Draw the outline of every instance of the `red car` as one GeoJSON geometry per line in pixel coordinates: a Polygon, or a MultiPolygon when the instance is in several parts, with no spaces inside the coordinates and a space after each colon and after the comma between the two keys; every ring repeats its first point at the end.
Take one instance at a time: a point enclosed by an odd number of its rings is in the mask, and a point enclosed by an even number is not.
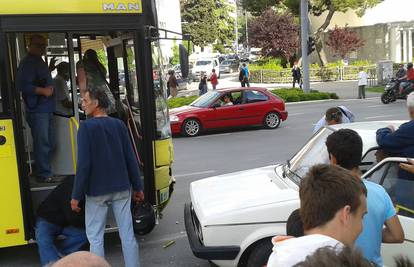
{"type": "Polygon", "coordinates": [[[285,109],[285,105],[284,101],[264,88],[257,88],[250,87],[246,88],[234,88],[211,91],[201,96],[188,106],[176,108],[170,110],[170,121],[173,134],[182,134],[188,136],[197,136],[202,130],[252,125],[262,125],[267,128],[274,129],[280,125],[280,122],[287,119],[288,113],[285,109]]]}

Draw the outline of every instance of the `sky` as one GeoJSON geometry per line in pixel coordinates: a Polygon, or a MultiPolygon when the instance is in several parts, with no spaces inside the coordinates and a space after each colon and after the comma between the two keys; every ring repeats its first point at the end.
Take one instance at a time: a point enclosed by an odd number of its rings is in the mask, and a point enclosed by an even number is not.
{"type": "Polygon", "coordinates": [[[363,16],[363,20],[365,25],[369,25],[381,23],[400,21],[414,21],[414,0],[386,0],[379,4],[372,9],[366,11],[365,15],[363,16]]]}

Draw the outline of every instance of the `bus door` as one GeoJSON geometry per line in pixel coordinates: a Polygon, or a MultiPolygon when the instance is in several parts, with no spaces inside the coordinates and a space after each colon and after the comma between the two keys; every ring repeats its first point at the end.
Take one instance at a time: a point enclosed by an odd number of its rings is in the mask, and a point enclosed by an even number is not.
{"type": "Polygon", "coordinates": [[[8,62],[6,54],[8,50],[4,33],[0,33],[0,68],[0,172],[0,193],[1,197],[0,206],[0,212],[1,216],[0,225],[0,248],[27,244],[27,233],[25,225],[24,200],[21,193],[23,191],[24,185],[20,183],[19,176],[19,167],[17,153],[19,143],[16,132],[16,122],[13,118],[13,113],[12,106],[10,102],[11,94],[11,85],[9,77],[11,74],[8,70],[7,66],[8,62]]]}
{"type": "Polygon", "coordinates": [[[54,99],[56,106],[56,110],[53,117],[53,149],[50,163],[52,172],[56,177],[56,181],[61,180],[68,176],[73,176],[76,172],[77,144],[77,131],[79,124],[78,103],[76,83],[72,76],[74,63],[73,58],[73,44],[67,33],[58,32],[36,33],[9,33],[7,39],[10,52],[10,67],[12,87],[14,105],[18,107],[16,115],[17,130],[22,137],[23,148],[21,158],[23,166],[21,176],[22,182],[28,184],[28,190],[21,193],[26,194],[27,202],[30,224],[32,227],[34,223],[33,216],[37,208],[49,193],[56,187],[57,183],[40,183],[33,174],[36,162],[33,155],[33,139],[31,134],[31,130],[26,120],[27,111],[25,102],[21,95],[20,90],[17,86],[16,76],[20,63],[27,55],[29,41],[32,35],[37,34],[44,36],[47,41],[47,47],[46,54],[43,58],[48,65],[51,61],[56,61],[57,68],[51,68],[51,74],[55,84],[54,99]],[[67,65],[62,71],[62,65],[67,65]],[[59,69],[60,73],[56,70],[59,69]]]}

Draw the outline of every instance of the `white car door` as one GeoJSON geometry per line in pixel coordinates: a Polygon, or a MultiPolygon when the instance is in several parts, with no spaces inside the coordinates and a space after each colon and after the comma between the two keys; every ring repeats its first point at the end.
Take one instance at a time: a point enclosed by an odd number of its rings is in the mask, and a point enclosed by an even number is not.
{"type": "MultiPolygon", "coordinates": [[[[414,263],[414,183],[414,179],[401,179],[401,177],[410,178],[408,173],[401,170],[399,164],[406,161],[406,159],[400,158],[387,158],[367,173],[364,177],[365,178],[376,183],[381,184],[390,196],[395,206],[405,234],[405,241],[401,244],[383,244],[381,252],[385,266],[395,266],[395,262],[394,257],[401,255],[402,256],[407,257],[414,263]]],[[[411,178],[414,178],[413,174],[411,178]]]]}

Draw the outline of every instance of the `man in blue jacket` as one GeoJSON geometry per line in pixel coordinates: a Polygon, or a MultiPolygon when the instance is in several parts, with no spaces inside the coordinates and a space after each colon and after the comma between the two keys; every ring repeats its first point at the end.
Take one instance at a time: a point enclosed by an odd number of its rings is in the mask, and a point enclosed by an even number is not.
{"type": "Polygon", "coordinates": [[[85,93],[82,102],[82,107],[89,119],[81,124],[78,134],[78,152],[77,171],[72,196],[71,206],[73,211],[80,211],[78,204],[81,199],[85,198],[85,216],[86,232],[90,245],[90,251],[99,256],[104,257],[104,233],[108,209],[111,205],[117,223],[126,267],[139,267],[139,254],[138,245],[134,235],[131,211],[131,188],[132,186],[134,201],[140,201],[144,199],[138,164],[126,127],[122,121],[108,116],[107,112],[110,102],[106,93],[99,89],[88,89],[85,93]]]}
{"type": "Polygon", "coordinates": [[[35,175],[38,182],[53,182],[50,162],[51,152],[53,148],[53,113],[55,110],[54,92],[53,81],[48,67],[41,57],[46,54],[46,39],[40,35],[34,35],[30,37],[28,54],[20,63],[17,74],[17,86],[21,92],[25,103],[26,113],[26,120],[31,129],[33,139],[35,166],[35,175]]]}
{"type": "MultiPolygon", "coordinates": [[[[378,145],[388,154],[401,157],[414,158],[414,92],[408,95],[407,100],[407,104],[409,115],[411,119],[409,122],[403,124],[396,130],[392,125],[385,128],[378,129],[376,135],[378,145]]],[[[399,181],[396,185],[396,197],[399,204],[408,207],[414,207],[414,198],[412,197],[414,193],[411,186],[406,186],[407,182],[414,180],[414,176],[413,174],[402,169],[400,169],[398,175],[399,181]]]]}

